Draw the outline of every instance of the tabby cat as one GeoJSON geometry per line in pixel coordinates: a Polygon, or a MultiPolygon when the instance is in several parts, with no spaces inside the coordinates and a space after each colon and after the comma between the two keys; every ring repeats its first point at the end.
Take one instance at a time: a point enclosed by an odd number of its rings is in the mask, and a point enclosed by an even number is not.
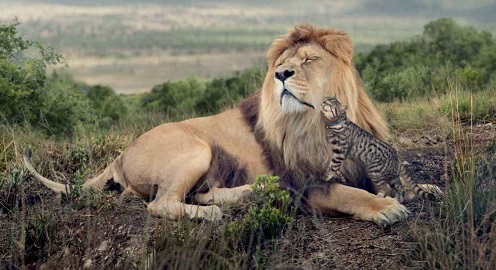
{"type": "MultiPolygon", "coordinates": [[[[345,159],[349,159],[364,165],[367,175],[371,180],[377,191],[379,196],[383,197],[388,196],[396,198],[400,202],[402,202],[407,192],[413,193],[414,197],[431,200],[434,200],[442,194],[441,190],[435,185],[417,185],[408,175],[404,167],[400,162],[397,152],[392,146],[376,138],[370,133],[364,130],[348,119],[346,115],[347,106],[342,104],[334,97],[327,97],[322,104],[322,111],[324,116],[326,128],[326,137],[331,146],[333,152],[333,156],[326,177],[326,181],[335,178],[343,179],[339,168],[345,159]]],[[[412,199],[412,194],[408,199],[412,199]]]]}

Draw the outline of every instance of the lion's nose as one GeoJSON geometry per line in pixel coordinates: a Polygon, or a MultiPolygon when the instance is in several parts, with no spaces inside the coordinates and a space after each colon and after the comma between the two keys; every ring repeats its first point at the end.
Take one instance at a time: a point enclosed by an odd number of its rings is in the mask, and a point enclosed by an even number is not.
{"type": "Polygon", "coordinates": [[[282,82],[283,82],[288,78],[294,75],[295,73],[296,72],[292,69],[285,69],[281,71],[276,71],[275,73],[275,77],[282,82]]]}

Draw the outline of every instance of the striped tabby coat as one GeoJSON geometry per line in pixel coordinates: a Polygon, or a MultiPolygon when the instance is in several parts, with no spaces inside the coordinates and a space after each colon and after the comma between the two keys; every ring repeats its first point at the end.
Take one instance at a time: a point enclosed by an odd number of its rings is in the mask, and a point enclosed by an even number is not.
{"type": "Polygon", "coordinates": [[[326,125],[326,136],[333,152],[333,156],[326,176],[326,180],[330,180],[334,178],[342,178],[340,171],[340,166],[345,159],[350,159],[363,165],[367,175],[371,180],[375,187],[379,196],[383,197],[388,196],[396,198],[400,202],[402,202],[406,192],[411,191],[416,197],[424,199],[433,200],[439,196],[441,191],[435,185],[422,185],[425,186],[435,186],[434,190],[423,188],[414,182],[408,175],[404,167],[400,162],[397,152],[392,146],[376,138],[370,133],[364,130],[348,119],[346,115],[347,106],[342,104],[334,97],[327,97],[322,105],[322,109],[326,125]],[[403,184],[400,178],[400,176],[403,180],[403,184]]]}

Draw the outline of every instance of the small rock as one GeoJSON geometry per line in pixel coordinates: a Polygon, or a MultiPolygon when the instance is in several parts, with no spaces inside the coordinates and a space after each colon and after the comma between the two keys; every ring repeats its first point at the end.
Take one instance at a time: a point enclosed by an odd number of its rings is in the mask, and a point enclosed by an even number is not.
{"type": "Polygon", "coordinates": [[[70,252],[69,247],[65,246],[63,249],[63,256],[69,256],[70,254],[70,252]]]}
{"type": "Polygon", "coordinates": [[[108,249],[108,242],[110,241],[106,240],[104,241],[103,241],[97,249],[98,251],[102,252],[108,249]]]}
{"type": "Polygon", "coordinates": [[[92,261],[93,260],[89,259],[88,260],[87,259],[83,265],[83,268],[86,269],[88,269],[92,267],[92,261]]]}

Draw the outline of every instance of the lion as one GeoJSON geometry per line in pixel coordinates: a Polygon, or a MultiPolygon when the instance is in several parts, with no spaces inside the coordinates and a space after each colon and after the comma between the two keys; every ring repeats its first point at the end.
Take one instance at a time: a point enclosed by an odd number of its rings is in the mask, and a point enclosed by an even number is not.
{"type": "MultiPolygon", "coordinates": [[[[274,40],[267,53],[268,70],[262,88],[247,98],[238,106],[215,115],[162,124],[142,134],[98,176],[84,182],[83,189],[103,190],[117,186],[121,188],[122,196],[135,195],[151,199],[146,208],[151,214],[173,220],[184,218],[197,218],[215,221],[222,218],[221,206],[226,203],[236,203],[251,196],[252,185],[258,175],[275,175],[280,177],[280,186],[290,191],[293,197],[301,202],[301,208],[316,213],[330,215],[350,214],[355,219],[375,222],[381,227],[405,219],[410,212],[396,200],[377,196],[359,165],[347,160],[343,163],[342,172],[348,184],[323,181],[327,167],[332,157],[330,146],[326,141],[324,120],[318,109],[326,96],[335,96],[348,106],[348,115],[351,120],[381,139],[388,138],[388,127],[363,88],[361,81],[352,63],[353,47],[349,36],[340,30],[317,27],[309,24],[301,24],[274,40]],[[190,202],[186,203],[186,197],[194,199],[190,202]]],[[[71,188],[41,176],[32,166],[29,148],[24,155],[25,165],[35,178],[57,193],[70,193],[71,188]]]]}

